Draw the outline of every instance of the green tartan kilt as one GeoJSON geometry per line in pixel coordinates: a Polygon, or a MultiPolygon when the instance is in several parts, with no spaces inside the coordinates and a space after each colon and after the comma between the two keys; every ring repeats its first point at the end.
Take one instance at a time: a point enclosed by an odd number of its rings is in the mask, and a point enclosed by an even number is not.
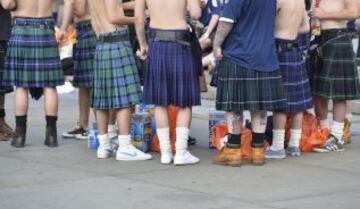
{"type": "Polygon", "coordinates": [[[333,39],[327,42],[321,49],[322,58],[320,58],[321,62],[314,70],[313,85],[313,94],[324,98],[338,100],[353,100],[360,99],[360,88],[359,77],[358,75],[355,55],[353,50],[352,41],[350,36],[341,36],[341,37],[333,39]]]}
{"type": "MultiPolygon", "coordinates": [[[[140,81],[137,68],[135,62],[135,60],[131,45],[129,41],[120,41],[118,42],[109,43],[99,42],[97,45],[94,60],[95,60],[94,65],[93,84],[91,100],[91,107],[98,109],[120,109],[134,106],[140,102],[141,90],[140,81]]],[[[126,29],[125,31],[117,31],[104,35],[105,36],[122,35],[127,36],[128,33],[126,29]]]]}
{"type": "Polygon", "coordinates": [[[246,110],[253,111],[265,110],[270,111],[286,111],[286,95],[280,71],[276,70],[271,72],[263,72],[251,70],[241,67],[228,60],[224,59],[220,64],[218,68],[218,79],[216,103],[216,109],[230,112],[231,111],[242,111],[246,110]]]}

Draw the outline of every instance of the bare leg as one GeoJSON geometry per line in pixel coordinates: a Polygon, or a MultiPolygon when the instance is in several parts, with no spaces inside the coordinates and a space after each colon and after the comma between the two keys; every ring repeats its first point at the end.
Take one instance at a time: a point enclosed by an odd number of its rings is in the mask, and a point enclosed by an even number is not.
{"type": "Polygon", "coordinates": [[[131,120],[132,108],[123,108],[125,109],[120,109],[116,111],[116,118],[119,131],[119,135],[130,135],[130,124],[131,120]]]}
{"type": "Polygon", "coordinates": [[[254,133],[265,133],[267,121],[267,111],[254,111],[256,112],[251,112],[251,118],[252,128],[254,133]]]}
{"type": "Polygon", "coordinates": [[[168,128],[169,126],[168,116],[167,107],[159,106],[155,106],[155,117],[156,125],[157,129],[162,128],[168,128]]]}
{"type": "Polygon", "coordinates": [[[186,108],[179,108],[177,116],[176,125],[176,127],[185,127],[190,128],[191,121],[192,115],[192,108],[188,107],[184,107],[186,108]]]}
{"type": "Polygon", "coordinates": [[[80,127],[86,130],[88,127],[89,119],[90,105],[89,107],[90,101],[90,89],[82,87],[80,87],[79,90],[79,123],[80,127]]]}
{"type": "Polygon", "coordinates": [[[48,116],[57,116],[58,112],[58,95],[56,89],[57,88],[44,88],[44,98],[45,114],[48,116]]]}
{"type": "Polygon", "coordinates": [[[97,123],[99,134],[99,135],[103,135],[107,134],[109,119],[109,110],[96,110],[96,117],[97,123]]]}
{"type": "Polygon", "coordinates": [[[314,102],[315,112],[317,117],[318,117],[322,120],[323,120],[327,119],[328,109],[328,100],[324,98],[318,96],[314,96],[313,100],[314,102]]]}
{"type": "Polygon", "coordinates": [[[22,116],[27,115],[28,109],[28,94],[29,90],[26,88],[17,87],[15,91],[15,95],[14,99],[15,105],[15,116],[22,116]]]}
{"type": "Polygon", "coordinates": [[[287,114],[283,112],[274,112],[273,117],[273,129],[276,130],[280,130],[285,129],[285,127],[287,119],[287,114]]]}
{"type": "Polygon", "coordinates": [[[345,117],[346,113],[346,101],[334,100],[333,103],[333,120],[337,122],[344,122],[345,117]]]}

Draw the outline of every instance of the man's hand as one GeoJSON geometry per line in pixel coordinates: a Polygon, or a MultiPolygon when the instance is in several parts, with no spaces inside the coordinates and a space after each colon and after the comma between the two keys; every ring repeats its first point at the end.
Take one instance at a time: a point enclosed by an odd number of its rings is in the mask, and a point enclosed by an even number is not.
{"type": "Polygon", "coordinates": [[[214,51],[213,51],[215,59],[218,61],[221,61],[223,59],[223,55],[222,50],[219,46],[219,48],[214,48],[214,51]]]}
{"type": "Polygon", "coordinates": [[[68,37],[67,31],[63,30],[60,30],[58,34],[57,40],[60,45],[65,45],[67,42],[67,35],[68,37]]]}
{"type": "Polygon", "coordinates": [[[312,16],[314,18],[320,19],[324,19],[328,16],[326,16],[327,13],[322,9],[318,7],[316,7],[313,9],[312,16]]]}
{"type": "Polygon", "coordinates": [[[212,41],[211,40],[207,34],[205,34],[201,36],[199,40],[200,45],[202,49],[205,49],[211,46],[212,41]]]}
{"type": "Polygon", "coordinates": [[[146,60],[148,55],[148,47],[147,45],[143,47],[140,47],[140,50],[137,51],[136,54],[141,60],[146,60]]]}

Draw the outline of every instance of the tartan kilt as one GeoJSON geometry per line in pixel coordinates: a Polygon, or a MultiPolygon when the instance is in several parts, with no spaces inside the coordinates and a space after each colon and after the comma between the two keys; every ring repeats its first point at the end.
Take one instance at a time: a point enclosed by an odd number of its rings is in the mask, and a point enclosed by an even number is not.
{"type": "Polygon", "coordinates": [[[246,110],[253,111],[265,110],[270,111],[286,111],[286,97],[281,75],[279,69],[271,72],[261,72],[244,68],[224,58],[220,63],[219,67],[217,68],[218,72],[217,94],[216,101],[216,109],[230,112],[231,111],[242,111],[246,110]]]}
{"type": "MultiPolygon", "coordinates": [[[[283,82],[285,88],[285,92],[287,100],[286,113],[298,113],[313,107],[311,90],[306,68],[305,67],[305,62],[302,55],[300,48],[297,48],[290,51],[286,51],[278,52],[278,55],[280,70],[283,82]]],[[[277,46],[289,43],[291,41],[277,39],[276,42],[277,46]]]]}
{"type": "Polygon", "coordinates": [[[92,80],[93,75],[94,57],[97,42],[96,38],[96,34],[92,28],[90,20],[88,21],[77,22],[76,26],[77,36],[78,38],[77,43],[74,48],[74,78],[73,85],[76,87],[82,87],[91,88],[93,83],[92,80]]]}
{"type": "MultiPolygon", "coordinates": [[[[137,68],[135,62],[133,51],[129,41],[121,41],[112,43],[100,42],[97,43],[94,59],[94,64],[93,85],[91,99],[91,107],[98,109],[120,109],[134,106],[140,102],[141,90],[140,81],[137,68]]],[[[124,35],[128,35],[128,30],[122,30],[104,34],[101,36],[124,35]]]]}
{"type": "Polygon", "coordinates": [[[9,46],[5,62],[5,69],[2,85],[7,86],[15,86],[19,87],[32,88],[55,87],[64,84],[64,78],[57,44],[54,33],[54,22],[53,18],[15,18],[15,24],[12,29],[11,36],[8,46],[9,46]]]}
{"type": "Polygon", "coordinates": [[[172,42],[150,41],[149,44],[149,53],[146,63],[144,81],[144,86],[143,99],[145,104],[153,104],[161,106],[168,106],[187,107],[196,106],[201,104],[198,71],[195,64],[195,60],[191,48],[178,43],[172,42]]]}
{"type": "Polygon", "coordinates": [[[326,37],[328,32],[323,31],[323,36],[328,40],[325,44],[321,45],[321,49],[320,64],[318,64],[314,70],[313,87],[313,94],[324,98],[338,100],[351,100],[360,99],[360,86],[355,57],[353,50],[352,41],[350,35],[337,37],[326,37]]]}
{"type": "MultiPolygon", "coordinates": [[[[0,82],[1,82],[3,78],[3,74],[5,69],[4,65],[5,59],[7,48],[7,41],[4,41],[0,40],[0,82]]],[[[0,86],[0,95],[3,94],[9,93],[13,91],[13,87],[6,87],[0,86]]]]}

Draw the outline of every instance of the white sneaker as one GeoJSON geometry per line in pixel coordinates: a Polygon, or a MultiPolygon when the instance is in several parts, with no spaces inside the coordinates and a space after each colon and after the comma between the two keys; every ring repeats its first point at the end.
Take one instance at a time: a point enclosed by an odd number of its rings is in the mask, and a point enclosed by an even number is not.
{"type": "Polygon", "coordinates": [[[176,154],[174,158],[174,165],[178,166],[185,165],[189,165],[196,164],[200,162],[200,159],[191,154],[189,151],[185,151],[184,153],[180,154],[176,153],[176,154]]]}
{"type": "Polygon", "coordinates": [[[161,164],[171,164],[173,161],[173,155],[171,151],[161,151],[161,164]]]}
{"type": "Polygon", "coordinates": [[[106,148],[106,147],[99,146],[99,148],[97,150],[97,158],[100,159],[104,159],[109,158],[112,154],[113,152],[110,147],[106,148]]]}
{"type": "Polygon", "coordinates": [[[141,151],[136,148],[131,144],[128,145],[124,147],[119,147],[116,153],[116,160],[123,161],[135,161],[144,160],[148,160],[152,159],[152,156],[141,151]]]}

